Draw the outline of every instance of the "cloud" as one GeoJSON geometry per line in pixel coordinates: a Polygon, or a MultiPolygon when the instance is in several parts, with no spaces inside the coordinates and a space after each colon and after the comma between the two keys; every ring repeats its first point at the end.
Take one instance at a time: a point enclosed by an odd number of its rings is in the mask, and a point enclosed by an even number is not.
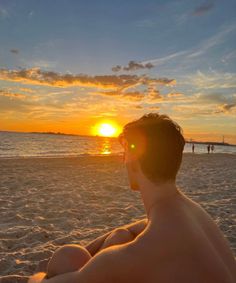
{"type": "Polygon", "coordinates": [[[126,75],[114,76],[110,75],[98,76],[90,76],[82,74],[77,75],[67,74],[62,74],[50,71],[43,71],[39,68],[33,68],[29,69],[12,70],[2,69],[0,71],[0,79],[2,80],[19,82],[27,84],[40,85],[50,86],[55,87],[67,87],[74,86],[93,87],[105,89],[115,89],[118,87],[126,87],[135,84],[140,80],[143,80],[143,77],[140,77],[132,75],[126,75]]]}
{"type": "Polygon", "coordinates": [[[223,43],[225,43],[225,39],[231,32],[235,32],[236,28],[235,22],[234,24],[232,24],[219,31],[219,32],[205,40],[201,43],[195,51],[194,50],[188,53],[187,58],[192,58],[197,57],[205,53],[212,48],[223,43]]]}
{"type": "Polygon", "coordinates": [[[148,87],[148,91],[147,92],[148,94],[148,98],[151,100],[157,100],[162,98],[162,97],[159,90],[156,89],[154,85],[153,87],[152,85],[148,87]]]}
{"type": "Polygon", "coordinates": [[[236,50],[234,50],[224,55],[222,59],[222,62],[226,63],[236,58],[236,50]]]}
{"type": "Polygon", "coordinates": [[[217,116],[220,114],[231,115],[235,115],[236,111],[236,95],[234,94],[211,93],[201,93],[192,97],[187,104],[174,105],[173,108],[174,111],[181,113],[182,116],[191,118],[195,116],[196,117],[207,116],[211,117],[212,116],[217,116]]]}
{"type": "Polygon", "coordinates": [[[19,90],[23,92],[30,93],[34,93],[37,91],[30,88],[20,88],[19,90]]]}
{"type": "Polygon", "coordinates": [[[159,90],[153,85],[149,85],[147,88],[142,91],[131,91],[127,92],[126,90],[108,91],[100,91],[90,92],[90,94],[95,95],[99,95],[117,98],[118,99],[125,99],[131,101],[140,101],[151,104],[156,103],[174,103],[178,102],[185,103],[190,103],[194,100],[196,100],[196,97],[190,96],[186,96],[182,93],[175,93],[161,94],[159,90]]]}
{"type": "Polygon", "coordinates": [[[168,93],[167,96],[168,97],[172,98],[175,97],[182,97],[185,95],[182,93],[168,93]]]}
{"type": "Polygon", "coordinates": [[[18,54],[19,53],[19,49],[11,49],[10,52],[14,54],[18,54]]]}
{"type": "Polygon", "coordinates": [[[229,89],[233,88],[233,90],[236,86],[236,73],[224,73],[215,71],[205,72],[198,71],[194,74],[192,74],[185,76],[184,81],[185,79],[185,84],[193,86],[198,89],[205,90],[215,89],[216,91],[220,89],[229,89]]]}
{"type": "Polygon", "coordinates": [[[20,63],[25,67],[23,68],[19,67],[19,69],[31,69],[29,68],[36,69],[36,68],[41,69],[48,70],[56,67],[57,65],[57,61],[45,60],[46,59],[36,58],[30,59],[20,58],[20,63]]]}
{"type": "Polygon", "coordinates": [[[149,63],[153,65],[154,66],[160,65],[166,63],[171,60],[176,58],[181,57],[187,54],[189,54],[189,51],[185,50],[187,51],[181,51],[173,53],[163,57],[147,60],[143,62],[143,64],[147,64],[149,63]]]}
{"type": "Polygon", "coordinates": [[[12,112],[13,110],[13,113],[18,112],[23,113],[27,113],[32,105],[32,102],[28,101],[27,100],[27,96],[20,93],[18,93],[12,92],[8,90],[0,89],[0,116],[2,113],[5,117],[6,112],[12,112]]]}
{"type": "MultiPolygon", "coordinates": [[[[166,78],[152,78],[145,75],[140,76],[134,75],[110,75],[90,76],[83,74],[76,75],[70,74],[62,74],[50,71],[43,71],[38,68],[32,68],[30,69],[11,70],[5,69],[0,69],[0,80],[19,82],[23,84],[39,85],[64,88],[75,86],[80,86],[84,87],[95,88],[99,90],[106,90],[109,92],[100,92],[104,95],[116,96],[119,95],[132,98],[141,97],[141,94],[137,91],[126,91],[129,89],[134,89],[139,86],[143,86],[145,88],[152,88],[154,94],[154,88],[155,88],[159,85],[169,86],[175,84],[175,80],[166,78]]],[[[157,97],[157,91],[155,94],[157,97]]]]}
{"type": "Polygon", "coordinates": [[[130,101],[141,101],[145,99],[146,100],[150,102],[155,101],[162,100],[166,99],[160,94],[160,91],[156,89],[153,85],[149,86],[146,89],[142,91],[127,91],[129,92],[122,90],[114,91],[94,92],[90,93],[92,94],[99,95],[103,95],[113,97],[124,99],[126,99],[130,101]]]}
{"type": "Polygon", "coordinates": [[[154,106],[149,106],[150,111],[151,110],[155,110],[156,111],[160,110],[160,107],[158,106],[152,105],[154,106]]]}
{"type": "Polygon", "coordinates": [[[91,94],[102,95],[112,97],[122,98],[132,101],[140,101],[145,98],[145,94],[143,92],[135,91],[130,92],[114,91],[106,91],[102,92],[94,92],[91,94]]]}
{"type": "Polygon", "coordinates": [[[195,8],[194,12],[193,10],[193,15],[196,16],[201,16],[207,13],[214,8],[214,2],[216,1],[206,1],[206,2],[199,6],[195,8]]]}
{"type": "Polygon", "coordinates": [[[122,66],[118,65],[117,65],[113,67],[112,68],[113,73],[114,72],[118,72],[122,70],[122,66]]]}
{"type": "Polygon", "coordinates": [[[3,97],[8,97],[12,99],[25,99],[27,96],[23,94],[19,93],[13,93],[8,91],[2,90],[0,90],[0,96],[3,97]]]}
{"type": "Polygon", "coordinates": [[[137,109],[143,109],[143,106],[139,105],[135,105],[134,108],[137,109]]]}
{"type": "Polygon", "coordinates": [[[5,19],[9,17],[9,14],[7,10],[3,8],[0,7],[0,19],[3,18],[1,19],[5,19]]]}
{"type": "Polygon", "coordinates": [[[216,113],[228,113],[232,110],[234,109],[232,108],[236,108],[236,103],[231,103],[233,104],[223,104],[218,106],[218,111],[217,109],[216,113]]]}
{"type": "MultiPolygon", "coordinates": [[[[14,113],[24,113],[25,117],[31,113],[33,118],[40,118],[37,116],[39,112],[42,112],[42,115],[48,117],[51,115],[55,115],[55,113],[60,113],[68,115],[68,112],[72,112],[70,106],[70,102],[71,98],[69,96],[69,100],[63,101],[59,99],[55,99],[47,96],[46,94],[41,96],[32,95],[28,95],[3,89],[4,90],[0,90],[0,115],[3,113],[14,113]]],[[[72,110],[78,110],[78,105],[72,110]]],[[[84,108],[83,104],[82,107],[80,102],[80,107],[84,108]]]]}
{"type": "Polygon", "coordinates": [[[186,105],[177,105],[173,107],[173,110],[180,113],[182,117],[196,118],[198,116],[211,116],[214,114],[215,114],[215,106],[209,107],[209,105],[195,104],[188,104],[186,105]]]}
{"type": "Polygon", "coordinates": [[[134,61],[130,61],[127,66],[122,66],[118,65],[112,68],[113,73],[114,72],[123,71],[134,71],[142,69],[150,69],[154,67],[154,65],[153,64],[149,62],[147,63],[143,63],[134,61]]]}
{"type": "MultiPolygon", "coordinates": [[[[58,108],[63,105],[68,107],[68,103],[74,103],[76,98],[77,97],[88,100],[89,98],[86,94],[85,89],[78,96],[78,90],[68,89],[68,87],[77,86],[89,88],[88,94],[103,96],[122,100],[126,103],[131,102],[143,102],[153,103],[165,100],[167,99],[160,94],[159,87],[162,86],[169,87],[176,83],[174,79],[164,78],[155,78],[144,75],[108,75],[92,76],[81,74],[76,75],[70,74],[64,74],[42,70],[38,68],[34,68],[30,69],[22,69],[16,70],[0,69],[0,80],[18,82],[22,84],[45,86],[54,87],[58,87],[58,91],[54,89],[50,92],[47,88],[45,95],[35,95],[35,90],[24,86],[18,87],[16,93],[18,90],[23,93],[21,99],[27,95],[27,102],[35,102],[52,107],[54,106],[58,108]]],[[[96,100],[98,104],[98,100],[96,97],[90,96],[90,98],[96,100]]],[[[171,97],[172,101],[179,98],[171,97]]],[[[81,108],[81,105],[77,105],[76,109],[81,108]]],[[[17,97],[17,95],[11,95],[11,97],[17,97]]]]}
{"type": "Polygon", "coordinates": [[[236,96],[235,94],[231,94],[215,93],[201,93],[196,95],[197,101],[204,102],[202,103],[215,104],[235,104],[236,102],[236,96]]]}
{"type": "MultiPolygon", "coordinates": [[[[236,27],[235,23],[227,25],[221,28],[220,31],[209,37],[201,42],[195,47],[197,48],[191,48],[187,50],[178,51],[163,57],[155,58],[147,60],[143,60],[141,64],[145,64],[150,63],[154,66],[158,66],[169,63],[169,62],[173,62],[173,60],[181,60],[181,64],[183,62],[187,64],[191,63],[192,65],[192,59],[195,59],[211,50],[213,48],[220,45],[220,44],[225,43],[226,40],[229,35],[235,33],[236,29],[236,27]]],[[[233,50],[232,54],[229,54],[229,57],[233,57],[235,56],[235,52],[233,50]]],[[[121,68],[120,70],[123,68],[119,65],[117,66],[121,68]]]]}
{"type": "Polygon", "coordinates": [[[54,61],[42,60],[35,60],[34,61],[24,62],[29,65],[27,66],[32,66],[36,68],[43,68],[47,69],[55,67],[58,64],[54,61]]]}

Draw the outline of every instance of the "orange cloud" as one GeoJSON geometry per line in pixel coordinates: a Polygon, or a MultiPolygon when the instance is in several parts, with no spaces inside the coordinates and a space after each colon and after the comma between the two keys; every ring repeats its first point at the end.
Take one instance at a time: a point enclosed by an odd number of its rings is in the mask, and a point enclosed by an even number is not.
{"type": "Polygon", "coordinates": [[[160,110],[160,107],[158,106],[150,106],[149,109],[153,110],[157,110],[155,111],[160,110]]]}
{"type": "Polygon", "coordinates": [[[234,109],[234,111],[236,107],[236,103],[232,103],[230,104],[223,104],[218,106],[218,111],[215,112],[217,113],[228,113],[234,109]]]}
{"type": "Polygon", "coordinates": [[[11,70],[5,69],[0,69],[0,79],[2,80],[18,82],[25,83],[25,84],[42,85],[56,87],[68,87],[73,86],[92,87],[102,89],[120,89],[133,87],[139,84],[148,85],[152,83],[158,84],[169,85],[175,82],[173,79],[162,78],[158,79],[154,78],[150,78],[146,76],[128,75],[107,75],[91,76],[83,74],[74,75],[70,74],[62,74],[50,71],[43,71],[38,68],[32,68],[30,69],[11,70]]]}
{"type": "Polygon", "coordinates": [[[30,93],[35,93],[35,90],[34,90],[30,88],[20,88],[19,90],[23,92],[30,93]]]}
{"type": "Polygon", "coordinates": [[[185,95],[181,93],[169,93],[167,96],[171,98],[176,97],[181,97],[185,95]]]}
{"type": "Polygon", "coordinates": [[[14,93],[2,90],[0,90],[0,96],[8,97],[18,99],[25,99],[27,96],[23,94],[18,93],[14,93]]]}
{"type": "Polygon", "coordinates": [[[103,95],[112,97],[123,98],[134,101],[141,101],[145,96],[145,94],[141,92],[137,91],[126,92],[118,91],[109,91],[105,92],[106,91],[102,92],[94,92],[93,94],[103,95]]]}
{"type": "Polygon", "coordinates": [[[135,105],[134,108],[137,109],[143,109],[143,106],[139,105],[135,105]]]}

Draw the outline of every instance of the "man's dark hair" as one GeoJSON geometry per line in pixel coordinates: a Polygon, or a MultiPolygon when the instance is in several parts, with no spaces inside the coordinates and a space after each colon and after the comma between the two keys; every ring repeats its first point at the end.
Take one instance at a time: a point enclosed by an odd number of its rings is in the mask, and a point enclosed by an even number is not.
{"type": "Polygon", "coordinates": [[[182,154],[185,143],[181,127],[166,115],[161,115],[157,113],[149,113],[137,120],[129,123],[123,128],[123,137],[128,143],[128,148],[136,154],[142,170],[146,177],[153,182],[162,181],[175,180],[178,171],[182,160],[182,154]]]}

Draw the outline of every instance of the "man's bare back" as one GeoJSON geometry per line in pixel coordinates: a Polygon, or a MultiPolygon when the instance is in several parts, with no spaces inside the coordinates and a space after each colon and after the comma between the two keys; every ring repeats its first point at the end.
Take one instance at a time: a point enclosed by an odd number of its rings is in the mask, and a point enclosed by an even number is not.
{"type": "Polygon", "coordinates": [[[236,278],[236,273],[235,262],[227,242],[213,221],[201,207],[184,196],[184,195],[180,194],[157,205],[153,209],[151,217],[147,227],[142,234],[137,237],[135,241],[124,247],[123,252],[124,259],[126,253],[130,255],[129,260],[125,265],[128,271],[128,266],[136,266],[136,270],[133,281],[130,281],[130,274],[127,282],[187,282],[213,282],[217,283],[230,282],[235,282],[236,278]]]}
{"type": "MultiPolygon", "coordinates": [[[[127,243],[106,248],[97,253],[80,271],[59,276],[44,281],[50,283],[70,282],[72,283],[76,282],[80,283],[91,282],[98,283],[102,282],[143,283],[165,282],[176,283],[205,283],[234,283],[236,279],[235,261],[229,247],[227,242],[218,228],[208,214],[197,204],[192,201],[182,194],[180,192],[174,196],[158,202],[153,206],[145,229],[140,229],[141,233],[140,232],[134,240],[127,243]]],[[[141,226],[145,222],[140,222],[141,226]]]]}

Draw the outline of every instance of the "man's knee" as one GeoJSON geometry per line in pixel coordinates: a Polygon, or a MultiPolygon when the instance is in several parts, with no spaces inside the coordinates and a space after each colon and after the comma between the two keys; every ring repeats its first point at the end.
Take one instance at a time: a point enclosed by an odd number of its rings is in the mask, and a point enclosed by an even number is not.
{"type": "Polygon", "coordinates": [[[111,233],[107,238],[105,242],[106,247],[107,246],[111,245],[122,244],[133,240],[134,237],[133,236],[130,232],[130,231],[124,228],[118,228],[111,232],[111,233]]]}
{"type": "Polygon", "coordinates": [[[77,258],[78,256],[79,255],[84,254],[88,254],[88,251],[83,247],[79,245],[72,244],[68,244],[59,248],[55,251],[55,255],[57,252],[58,256],[60,253],[60,256],[64,257],[77,258]]]}
{"type": "Polygon", "coordinates": [[[76,245],[64,245],[56,250],[51,259],[49,262],[48,267],[47,274],[49,278],[59,274],[62,274],[67,272],[71,272],[77,270],[87,263],[91,257],[90,253],[84,248],[82,246],[76,245]]]}
{"type": "Polygon", "coordinates": [[[118,228],[114,230],[111,234],[112,237],[116,237],[120,238],[118,237],[125,238],[130,237],[132,235],[128,229],[124,228],[118,228]]]}

